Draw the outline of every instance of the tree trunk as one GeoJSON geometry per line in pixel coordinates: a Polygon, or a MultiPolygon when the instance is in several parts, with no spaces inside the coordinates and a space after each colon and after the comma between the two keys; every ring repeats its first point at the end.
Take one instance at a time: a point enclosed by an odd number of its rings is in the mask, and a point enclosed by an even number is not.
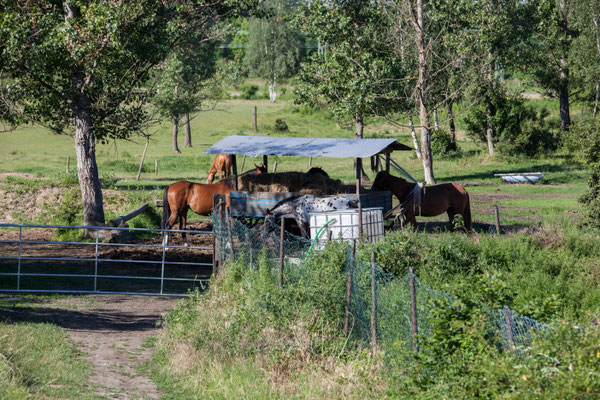
{"type": "Polygon", "coordinates": [[[179,126],[179,117],[177,116],[173,116],[173,141],[172,145],[174,153],[180,154],[181,152],[178,147],[177,139],[179,126]]]}
{"type": "Polygon", "coordinates": [[[189,113],[184,114],[184,120],[185,138],[184,147],[192,147],[191,131],[189,113]]]}
{"type": "Polygon", "coordinates": [[[423,157],[422,156],[420,149],[419,144],[414,125],[412,113],[413,112],[409,112],[408,115],[409,124],[413,141],[413,143],[416,155],[419,160],[423,157]]]}
{"type": "Polygon", "coordinates": [[[494,90],[494,85],[493,68],[494,62],[491,61],[491,54],[488,62],[486,75],[487,81],[487,92],[485,101],[486,113],[486,136],[489,155],[493,157],[494,155],[494,146],[493,142],[494,134],[494,128],[492,118],[493,114],[492,94],[494,90]]]}
{"type": "MultiPolygon", "coordinates": [[[[83,205],[83,225],[88,226],[100,225],[105,223],[105,217],[103,207],[103,198],[95,155],[95,140],[91,115],[91,101],[84,91],[86,86],[84,74],[79,71],[73,71],[71,82],[74,90],[78,93],[73,104],[73,109],[75,120],[75,149],[77,160],[77,170],[83,205]]],[[[68,24],[70,19],[77,17],[80,13],[79,8],[66,1],[63,3],[65,20],[68,24]]],[[[94,236],[93,231],[84,230],[84,236],[94,236]]]]}
{"type": "Polygon", "coordinates": [[[425,37],[423,9],[423,0],[416,0],[417,10],[416,20],[414,22],[417,38],[419,66],[419,75],[417,85],[417,91],[419,100],[420,110],[421,138],[421,150],[425,181],[428,184],[435,184],[435,180],[433,172],[433,162],[431,149],[430,132],[430,125],[427,94],[427,52],[425,42],[425,37]]]}
{"type": "Polygon", "coordinates": [[[357,114],[355,117],[355,138],[363,138],[364,124],[364,120],[362,114],[357,114]]]}
{"type": "Polygon", "coordinates": [[[493,140],[494,132],[492,118],[492,105],[491,101],[488,96],[485,103],[486,107],[486,136],[489,155],[492,156],[494,155],[494,147],[493,140]]]}
{"type": "Polygon", "coordinates": [[[561,126],[561,131],[568,131],[569,127],[571,123],[570,117],[569,96],[569,71],[567,67],[567,62],[566,58],[560,59],[561,70],[560,74],[559,103],[561,126]]]}
{"type": "Polygon", "coordinates": [[[272,81],[269,85],[269,90],[270,100],[272,103],[276,102],[277,94],[277,77],[274,77],[272,81]]]}
{"type": "MultiPolygon", "coordinates": [[[[363,137],[364,129],[364,118],[362,114],[357,114],[355,117],[355,138],[360,139],[364,138],[363,137]]],[[[365,171],[364,172],[364,167],[361,163],[361,182],[369,182],[370,180],[365,171]]],[[[356,158],[355,160],[355,172],[356,170],[356,158]]]]}
{"type": "MultiPolygon", "coordinates": [[[[76,131],[75,136],[75,148],[77,159],[77,170],[83,204],[83,221],[84,225],[89,226],[104,224],[105,218],[103,207],[103,198],[98,173],[98,169],[95,156],[95,140],[92,128],[92,123],[90,111],[90,99],[84,94],[80,94],[77,102],[74,107],[76,131]]],[[[89,236],[88,231],[83,234],[89,236]]]]}
{"type": "Polygon", "coordinates": [[[454,119],[453,108],[453,103],[454,102],[449,99],[447,102],[448,118],[449,122],[449,126],[451,139],[451,143],[455,144],[456,142],[456,131],[454,119]]]}

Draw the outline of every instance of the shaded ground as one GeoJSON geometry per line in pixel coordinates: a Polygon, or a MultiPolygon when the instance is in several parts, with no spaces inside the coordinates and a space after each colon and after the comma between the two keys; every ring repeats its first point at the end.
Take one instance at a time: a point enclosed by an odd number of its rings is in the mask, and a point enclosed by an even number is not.
{"type": "MultiPolygon", "coordinates": [[[[151,360],[151,349],[144,346],[146,339],[158,332],[157,322],[163,314],[174,307],[178,300],[171,298],[143,296],[103,295],[83,295],[55,299],[44,297],[42,301],[34,306],[28,307],[0,308],[0,320],[8,319],[12,321],[41,321],[53,323],[63,328],[76,345],[84,354],[84,358],[92,362],[94,374],[89,382],[97,387],[97,393],[108,398],[125,399],[158,399],[160,395],[152,381],[147,377],[139,373],[139,366],[151,360]]],[[[19,301],[18,295],[0,295],[4,299],[14,299],[15,306],[19,301]]]]}

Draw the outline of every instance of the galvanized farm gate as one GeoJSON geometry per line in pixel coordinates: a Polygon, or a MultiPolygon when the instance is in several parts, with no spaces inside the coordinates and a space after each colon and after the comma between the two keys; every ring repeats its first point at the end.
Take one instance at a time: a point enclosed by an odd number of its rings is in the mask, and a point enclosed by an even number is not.
{"type": "MultiPolygon", "coordinates": [[[[192,246],[171,245],[165,246],[162,240],[163,229],[123,228],[111,227],[48,225],[0,224],[0,229],[3,233],[0,243],[0,292],[51,293],[101,293],[172,296],[185,296],[191,288],[206,286],[212,272],[214,247],[213,232],[186,230],[187,235],[192,237],[192,246]],[[50,240],[28,239],[30,233],[37,229],[59,229],[64,231],[87,229],[94,232],[96,238],[86,241],[50,240]],[[143,240],[135,240],[130,243],[106,243],[101,240],[103,230],[117,231],[122,230],[137,232],[150,238],[143,240]],[[202,240],[202,245],[194,245],[202,240]]],[[[169,230],[177,235],[181,230],[169,230]]]]}

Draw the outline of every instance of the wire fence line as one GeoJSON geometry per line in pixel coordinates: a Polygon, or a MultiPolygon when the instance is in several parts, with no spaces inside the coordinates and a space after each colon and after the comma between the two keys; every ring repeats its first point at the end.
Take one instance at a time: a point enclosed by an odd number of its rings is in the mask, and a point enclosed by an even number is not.
{"type": "MultiPolygon", "coordinates": [[[[349,244],[346,270],[349,276],[348,281],[347,314],[350,320],[345,322],[349,332],[368,346],[376,345],[385,351],[416,349],[418,337],[429,337],[435,325],[434,320],[437,311],[444,307],[456,307],[457,296],[431,288],[417,277],[411,270],[401,277],[385,272],[379,265],[356,258],[349,244]]],[[[243,257],[248,268],[256,268],[259,253],[268,258],[286,263],[285,276],[287,284],[293,284],[299,280],[321,279],[316,274],[310,275],[302,265],[310,250],[310,241],[282,231],[279,225],[248,225],[215,212],[212,217],[214,230],[221,262],[234,257],[243,257]]],[[[502,310],[486,307],[482,310],[486,318],[486,329],[500,351],[511,350],[530,345],[534,335],[549,333],[549,325],[518,314],[506,306],[502,310]]],[[[284,270],[274,268],[271,273],[280,275],[284,270]]]]}

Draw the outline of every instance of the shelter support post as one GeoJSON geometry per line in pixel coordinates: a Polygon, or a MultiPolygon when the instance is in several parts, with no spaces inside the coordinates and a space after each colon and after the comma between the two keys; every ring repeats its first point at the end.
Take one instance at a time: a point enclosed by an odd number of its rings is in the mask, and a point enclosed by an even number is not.
{"type": "Polygon", "coordinates": [[[359,195],[360,193],[361,180],[362,164],[362,159],[360,158],[355,158],[355,164],[356,168],[355,172],[356,182],[356,194],[359,195]]]}
{"type": "Polygon", "coordinates": [[[237,157],[234,153],[232,156],[232,166],[234,178],[234,185],[235,191],[239,191],[238,184],[238,174],[237,163],[236,159],[237,157]]]}
{"type": "Polygon", "coordinates": [[[390,171],[390,165],[391,155],[388,153],[386,153],[385,158],[385,170],[388,174],[390,171]]]}
{"type": "Polygon", "coordinates": [[[263,164],[267,170],[268,172],[268,157],[267,155],[263,155],[263,164]]]}

